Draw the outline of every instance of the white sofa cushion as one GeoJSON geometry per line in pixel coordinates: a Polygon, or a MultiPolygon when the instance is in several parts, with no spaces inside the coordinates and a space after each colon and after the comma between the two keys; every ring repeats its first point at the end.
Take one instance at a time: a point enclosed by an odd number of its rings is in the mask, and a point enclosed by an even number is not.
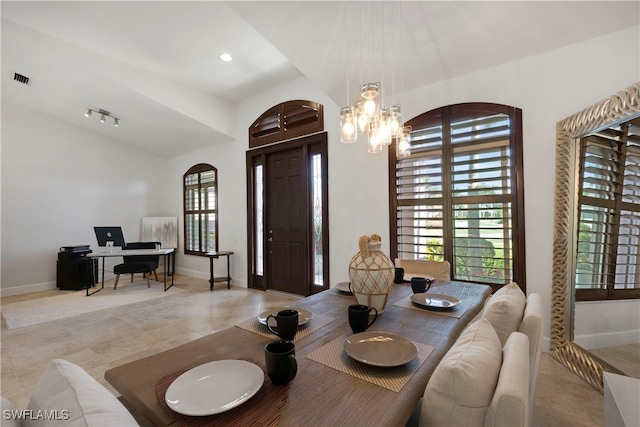
{"type": "Polygon", "coordinates": [[[503,346],[507,339],[511,333],[518,330],[523,317],[526,300],[525,295],[516,283],[513,282],[504,286],[494,293],[487,301],[483,310],[482,317],[488,320],[493,326],[503,346]]]}
{"type": "Polygon", "coordinates": [[[22,422],[22,426],[103,426],[108,427],[117,426],[121,427],[138,426],[137,422],[115,396],[80,367],[67,361],[59,359],[54,359],[49,364],[41,376],[32,394],[26,409],[36,412],[45,410],[56,415],[57,420],[40,420],[26,419],[22,422]]]}
{"type": "Polygon", "coordinates": [[[463,332],[435,369],[428,383],[423,396],[420,420],[420,426],[432,426],[483,425],[486,411],[491,402],[497,382],[502,360],[502,345],[491,323],[485,319],[479,319],[463,332]]]}
{"type": "Polygon", "coordinates": [[[19,427],[21,424],[19,419],[15,416],[17,413],[12,411],[16,410],[8,399],[4,397],[1,397],[1,418],[0,425],[3,427],[19,427]]]}
{"type": "Polygon", "coordinates": [[[490,426],[518,427],[528,425],[529,399],[529,342],[527,336],[518,332],[514,332],[509,337],[503,348],[502,364],[496,388],[490,405],[486,412],[484,426],[490,426]]]}

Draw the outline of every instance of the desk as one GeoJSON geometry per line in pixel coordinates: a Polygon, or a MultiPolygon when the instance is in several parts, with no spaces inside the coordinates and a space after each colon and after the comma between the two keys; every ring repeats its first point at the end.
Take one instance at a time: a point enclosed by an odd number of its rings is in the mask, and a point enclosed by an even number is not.
{"type": "MultiPolygon", "coordinates": [[[[307,355],[333,341],[351,333],[347,317],[347,306],[355,303],[355,298],[339,294],[334,288],[295,302],[292,306],[306,309],[315,314],[334,318],[328,323],[295,340],[298,374],[288,385],[286,401],[279,419],[280,425],[300,426],[357,425],[375,426],[404,425],[424,392],[427,383],[436,366],[464,328],[480,311],[491,290],[489,286],[459,282],[438,282],[432,287],[433,292],[444,293],[471,300],[472,304],[459,319],[425,310],[419,310],[393,305],[412,294],[409,284],[394,285],[385,311],[370,329],[400,334],[416,342],[432,346],[433,350],[400,391],[396,392],[370,383],[312,360],[307,355]]],[[[155,394],[156,386],[160,379],[179,370],[191,368],[214,360],[252,358],[264,364],[264,347],[271,339],[242,328],[234,326],[166,351],[107,370],[104,377],[131,406],[158,427],[176,424],[173,416],[163,410],[155,394]]],[[[265,382],[271,381],[265,375],[265,382]]]]}
{"type": "Polygon", "coordinates": [[[153,249],[137,249],[117,250],[115,249],[111,252],[94,252],[86,255],[90,258],[102,258],[102,271],[101,286],[102,287],[89,294],[89,285],[86,289],[86,295],[89,296],[104,289],[104,282],[105,258],[128,256],[145,256],[156,255],[165,257],[164,268],[164,291],[166,291],[174,285],[173,274],[173,263],[175,260],[175,248],[162,248],[157,250],[153,249]],[[167,287],[167,276],[171,276],[171,284],[167,287]]]}
{"type": "Polygon", "coordinates": [[[230,289],[230,283],[231,279],[230,272],[230,256],[235,253],[232,251],[218,251],[216,252],[210,252],[206,253],[206,256],[209,257],[210,263],[210,281],[209,279],[210,287],[210,291],[212,291],[214,286],[214,282],[220,282],[227,281],[227,288],[230,289]],[[227,277],[214,278],[214,258],[218,258],[222,256],[226,256],[227,262],[227,277]]]}

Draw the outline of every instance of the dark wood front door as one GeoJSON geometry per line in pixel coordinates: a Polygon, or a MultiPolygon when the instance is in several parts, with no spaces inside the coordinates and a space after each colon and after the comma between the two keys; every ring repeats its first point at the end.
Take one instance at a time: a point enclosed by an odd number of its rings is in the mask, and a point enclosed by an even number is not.
{"type": "Polygon", "coordinates": [[[267,154],[266,199],[266,270],[269,289],[304,295],[308,295],[309,269],[308,195],[307,161],[304,147],[299,147],[267,154]]]}

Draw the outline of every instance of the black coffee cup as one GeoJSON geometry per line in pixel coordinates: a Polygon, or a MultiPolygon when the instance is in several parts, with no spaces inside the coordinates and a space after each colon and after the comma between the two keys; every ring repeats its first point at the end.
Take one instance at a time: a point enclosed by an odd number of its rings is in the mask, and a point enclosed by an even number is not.
{"type": "Polygon", "coordinates": [[[400,284],[408,282],[404,279],[404,268],[399,267],[395,267],[394,283],[396,284],[400,284]]]}
{"type": "Polygon", "coordinates": [[[267,373],[273,384],[278,385],[285,384],[292,380],[297,375],[297,362],[295,358],[295,346],[293,342],[283,341],[277,341],[266,344],[265,351],[265,360],[267,373]]]}
{"type": "Polygon", "coordinates": [[[363,332],[373,324],[377,318],[378,314],[376,307],[370,307],[363,305],[358,304],[356,305],[350,305],[348,308],[348,314],[349,324],[351,328],[354,333],[358,333],[363,332]],[[369,320],[371,311],[375,312],[373,320],[369,320]]]}
{"type": "Polygon", "coordinates": [[[420,293],[424,293],[428,290],[429,290],[432,282],[429,280],[423,277],[412,277],[411,280],[411,284],[412,290],[414,294],[420,293]]]}
{"type": "Polygon", "coordinates": [[[279,311],[276,315],[269,315],[266,320],[267,328],[273,333],[285,341],[293,341],[293,340],[298,329],[299,315],[298,311],[289,309],[279,311]],[[276,328],[275,331],[269,323],[269,318],[274,318],[276,321],[276,328]]]}

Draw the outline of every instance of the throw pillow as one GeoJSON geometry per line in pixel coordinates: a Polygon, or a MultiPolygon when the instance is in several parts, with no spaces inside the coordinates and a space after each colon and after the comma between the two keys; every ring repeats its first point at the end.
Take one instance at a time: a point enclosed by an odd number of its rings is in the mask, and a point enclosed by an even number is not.
{"type": "Polygon", "coordinates": [[[525,295],[516,283],[513,282],[497,290],[489,299],[486,303],[482,314],[482,318],[486,318],[493,326],[503,346],[507,339],[511,333],[518,330],[523,317],[526,300],[525,295]]]}

